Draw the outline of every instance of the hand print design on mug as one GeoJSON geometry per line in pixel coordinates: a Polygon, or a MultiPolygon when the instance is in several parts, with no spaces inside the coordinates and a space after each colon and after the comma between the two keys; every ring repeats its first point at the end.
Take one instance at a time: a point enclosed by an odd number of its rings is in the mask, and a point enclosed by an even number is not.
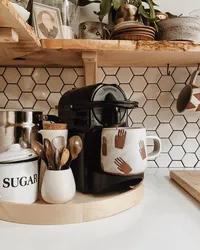
{"type": "Polygon", "coordinates": [[[116,158],[115,161],[114,161],[117,166],[118,169],[123,173],[127,175],[132,171],[132,168],[120,157],[121,158],[116,158]]]}
{"type": "Polygon", "coordinates": [[[147,161],[156,158],[160,154],[161,150],[161,140],[156,136],[146,136],[146,128],[131,128],[126,127],[122,128],[105,128],[102,130],[101,141],[101,164],[103,171],[109,173],[117,175],[135,175],[144,172],[147,167],[147,161]],[[146,140],[151,138],[154,142],[154,151],[147,155],[147,149],[146,140]]]}
{"type": "Polygon", "coordinates": [[[142,159],[145,160],[147,156],[146,153],[144,141],[140,141],[139,144],[139,149],[142,159]]]}
{"type": "Polygon", "coordinates": [[[123,129],[119,129],[118,133],[115,137],[115,147],[121,149],[123,149],[125,144],[126,136],[126,131],[123,129]]]}
{"type": "Polygon", "coordinates": [[[102,140],[102,155],[107,156],[107,141],[106,137],[103,137],[102,140]]]}

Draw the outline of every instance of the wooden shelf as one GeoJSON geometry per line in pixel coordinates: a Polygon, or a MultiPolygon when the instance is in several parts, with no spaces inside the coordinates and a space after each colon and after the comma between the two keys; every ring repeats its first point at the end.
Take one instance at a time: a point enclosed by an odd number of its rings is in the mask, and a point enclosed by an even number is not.
{"type": "Polygon", "coordinates": [[[0,59],[1,65],[2,65],[5,59],[9,62],[9,58],[11,60],[15,58],[21,57],[30,53],[32,53],[39,50],[41,46],[39,39],[36,36],[32,27],[27,24],[18,14],[8,0],[0,0],[0,35],[1,33],[1,28],[11,28],[18,34],[19,40],[18,42],[13,42],[9,43],[0,41],[0,59]]]}
{"type": "Polygon", "coordinates": [[[129,191],[120,193],[116,193],[107,195],[101,195],[97,196],[91,195],[86,195],[79,193],[76,194],[75,198],[68,203],[64,204],[48,204],[42,201],[39,201],[33,204],[29,205],[18,204],[14,203],[2,202],[0,204],[0,220],[3,220],[11,222],[27,224],[38,225],[46,225],[67,224],[78,223],[102,219],[103,218],[109,217],[133,207],[140,203],[143,198],[144,194],[144,185],[142,181],[141,183],[129,191]]]}
{"type": "Polygon", "coordinates": [[[98,55],[97,56],[98,66],[166,66],[168,63],[172,66],[188,66],[200,63],[200,43],[186,42],[149,41],[129,41],[107,40],[82,40],[48,39],[41,40],[42,45],[41,50],[30,54],[22,57],[26,60],[14,61],[10,60],[6,57],[2,60],[0,60],[0,65],[25,66],[53,66],[72,67],[83,66],[82,53],[85,52],[92,52],[98,55]]]}
{"type": "Polygon", "coordinates": [[[182,66],[198,64],[200,61],[200,43],[186,42],[178,42],[156,41],[141,41],[97,40],[41,40],[42,47],[45,53],[55,53],[54,61],[56,64],[67,65],[68,63],[73,66],[79,66],[83,65],[80,54],[84,51],[88,51],[97,53],[98,66],[166,66],[168,63],[172,66],[182,66]],[[73,60],[61,60],[69,53],[71,55],[67,58],[73,60]],[[73,57],[79,59],[78,61],[74,62],[73,57]]]}
{"type": "Polygon", "coordinates": [[[0,58],[0,65],[5,66],[12,66],[57,67],[85,67],[86,82],[88,85],[96,83],[96,74],[98,66],[118,66],[122,67],[139,66],[167,66],[168,63],[171,66],[190,66],[200,64],[200,44],[191,42],[178,42],[156,41],[131,41],[97,40],[70,40],[58,39],[51,40],[47,39],[41,41],[42,48],[39,51],[37,47],[34,48],[38,51],[20,57],[24,60],[14,60],[7,58],[9,57],[0,58]]]}
{"type": "Polygon", "coordinates": [[[107,40],[81,40],[47,39],[39,40],[34,33],[33,28],[28,25],[16,12],[8,0],[0,0],[0,66],[21,66],[26,67],[30,66],[39,67],[85,67],[85,72],[86,82],[88,85],[96,83],[97,66],[118,66],[122,67],[137,66],[167,66],[168,63],[171,66],[190,66],[200,64],[200,43],[188,42],[147,41],[129,41],[107,40]],[[16,34],[15,39],[11,36],[8,37],[8,42],[2,44],[2,39],[4,39],[5,34],[13,34],[13,30],[16,34]],[[11,29],[5,31],[5,27],[11,29]],[[2,32],[2,26],[4,29],[2,32]]]}

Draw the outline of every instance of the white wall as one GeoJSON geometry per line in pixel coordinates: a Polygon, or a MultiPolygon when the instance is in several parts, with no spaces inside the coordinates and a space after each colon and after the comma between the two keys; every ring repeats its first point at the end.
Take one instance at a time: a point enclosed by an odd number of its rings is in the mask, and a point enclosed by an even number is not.
{"type": "Polygon", "coordinates": [[[196,9],[200,9],[200,0],[155,0],[155,1],[160,7],[159,9],[162,11],[168,11],[175,14],[179,14],[178,15],[183,13],[184,15],[188,15],[191,11],[196,9]]]}

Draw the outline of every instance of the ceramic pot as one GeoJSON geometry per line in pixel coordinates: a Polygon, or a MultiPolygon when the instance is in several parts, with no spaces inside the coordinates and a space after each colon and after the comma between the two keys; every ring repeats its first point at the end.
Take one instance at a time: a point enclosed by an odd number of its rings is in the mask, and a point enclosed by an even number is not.
{"type": "Polygon", "coordinates": [[[43,140],[43,142],[45,138],[50,140],[51,143],[53,139],[58,136],[63,136],[65,140],[65,146],[67,145],[68,131],[67,129],[63,130],[43,130],[45,129],[38,131],[38,133],[42,135],[43,140]]]}
{"type": "Polygon", "coordinates": [[[172,18],[168,19],[158,22],[159,31],[158,35],[158,39],[160,40],[179,41],[196,41],[200,42],[200,18],[192,17],[178,17],[176,18],[172,18]]]}
{"type": "Polygon", "coordinates": [[[136,15],[137,11],[137,7],[133,6],[135,5],[127,4],[123,4],[123,6],[122,4],[118,10],[117,9],[116,16],[116,23],[118,23],[126,21],[133,21],[135,20],[136,22],[137,18],[136,15]]]}
{"type": "Polygon", "coordinates": [[[156,136],[146,136],[146,128],[133,128],[123,127],[118,129],[114,128],[105,128],[102,130],[101,141],[101,164],[103,171],[109,173],[117,175],[134,175],[138,174],[143,173],[147,167],[147,160],[151,160],[155,158],[160,154],[161,150],[161,140],[156,136]],[[154,151],[147,155],[147,139],[152,139],[154,143],[154,151]]]}
{"type": "Polygon", "coordinates": [[[99,22],[93,22],[87,21],[89,22],[84,22],[79,25],[79,39],[92,39],[99,40],[108,39],[110,36],[110,34],[108,30],[107,29],[107,24],[99,22]]]}
{"type": "Polygon", "coordinates": [[[41,194],[43,199],[48,203],[56,204],[60,204],[65,203],[69,201],[75,196],[76,190],[75,182],[74,177],[70,167],[70,169],[59,171],[46,170],[44,176],[42,184],[41,194]]]}

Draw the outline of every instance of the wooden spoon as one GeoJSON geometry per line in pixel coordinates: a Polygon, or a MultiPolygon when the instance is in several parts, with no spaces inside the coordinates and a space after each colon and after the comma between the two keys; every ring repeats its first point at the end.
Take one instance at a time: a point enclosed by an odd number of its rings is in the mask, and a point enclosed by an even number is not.
{"type": "Polygon", "coordinates": [[[61,158],[60,153],[58,149],[56,149],[55,154],[55,161],[56,169],[58,169],[59,171],[60,165],[61,158]]]}
{"type": "Polygon", "coordinates": [[[83,144],[81,138],[78,136],[74,136],[70,138],[69,141],[69,147],[71,155],[71,161],[77,158],[83,147],[83,144]]]}
{"type": "Polygon", "coordinates": [[[31,142],[31,146],[34,151],[38,156],[38,157],[44,161],[48,168],[48,162],[45,152],[44,148],[42,144],[35,140],[32,140],[31,142]]]}
{"type": "Polygon", "coordinates": [[[59,170],[63,169],[62,168],[62,166],[64,166],[67,162],[69,160],[70,154],[69,150],[66,148],[64,148],[62,152],[60,163],[59,170]]]}
{"type": "Polygon", "coordinates": [[[48,161],[48,165],[49,169],[56,170],[56,167],[54,161],[54,150],[50,141],[46,138],[44,140],[44,148],[46,156],[48,161]]]}
{"type": "Polygon", "coordinates": [[[72,161],[76,159],[81,151],[82,151],[83,145],[81,138],[78,136],[74,136],[70,138],[69,141],[69,147],[71,156],[69,161],[67,165],[67,168],[69,168],[71,164],[72,161]]]}

